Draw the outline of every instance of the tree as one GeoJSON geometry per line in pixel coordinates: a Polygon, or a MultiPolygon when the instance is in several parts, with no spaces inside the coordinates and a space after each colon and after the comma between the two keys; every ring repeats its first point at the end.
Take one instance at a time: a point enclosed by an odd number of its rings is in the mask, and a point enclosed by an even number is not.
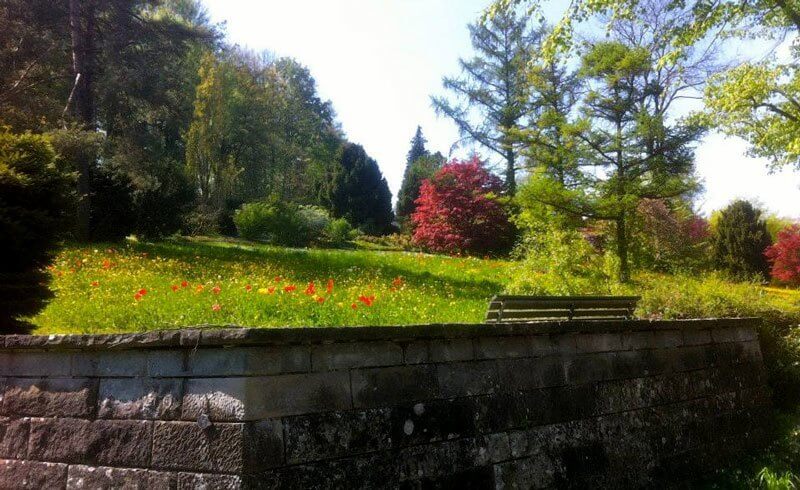
{"type": "MultiPolygon", "coordinates": [[[[800,168],[800,140],[796,136],[800,130],[800,112],[796,109],[800,103],[799,77],[795,63],[778,64],[773,61],[748,63],[723,71],[712,78],[705,95],[707,110],[698,116],[697,121],[719,128],[726,134],[741,137],[750,144],[750,154],[770,158],[773,169],[788,165],[800,168]]],[[[731,37],[750,38],[756,36],[782,39],[800,31],[800,6],[795,1],[779,0],[725,0],[710,2],[703,0],[695,0],[687,2],[663,2],[663,10],[675,20],[666,32],[661,44],[669,48],[658,52],[660,66],[686,57],[694,47],[731,37]]],[[[608,19],[632,19],[640,25],[648,25],[644,19],[638,18],[641,7],[652,0],[580,0],[572,2],[555,28],[543,43],[544,58],[551,61],[557,53],[574,47],[575,25],[596,16],[602,16],[608,19]]],[[[516,5],[525,4],[531,13],[541,13],[542,0],[497,0],[491,9],[495,16],[516,5]]],[[[706,79],[700,78],[696,86],[704,84],[706,79]]]]}
{"type": "Polygon", "coordinates": [[[771,263],[771,274],[774,279],[791,285],[800,286],[800,225],[794,225],[788,226],[778,233],[777,241],[767,249],[765,254],[771,263]]]}
{"type": "Polygon", "coordinates": [[[334,181],[332,196],[333,211],[335,216],[347,219],[350,223],[368,233],[383,234],[390,231],[394,217],[391,205],[391,194],[388,185],[379,168],[376,161],[369,157],[362,146],[352,143],[347,143],[343,145],[340,162],[341,167],[334,181]]]}
{"type": "Polygon", "coordinates": [[[459,59],[464,76],[460,78],[445,77],[442,85],[456,96],[453,101],[445,97],[432,97],[432,103],[438,114],[446,116],[455,122],[462,136],[483,146],[504,160],[505,190],[512,196],[516,191],[516,174],[519,156],[519,143],[514,135],[514,131],[525,127],[532,110],[528,98],[526,75],[526,63],[530,59],[532,47],[540,36],[540,32],[529,29],[527,20],[518,18],[512,11],[503,11],[486,22],[469,25],[471,41],[477,56],[470,60],[459,59]]]}
{"type": "Polygon", "coordinates": [[[48,276],[41,270],[48,264],[66,229],[65,210],[69,209],[71,182],[55,168],[55,152],[45,137],[28,133],[19,135],[0,130],[0,236],[4,237],[0,243],[0,321],[0,333],[22,333],[30,330],[30,326],[20,321],[18,317],[32,315],[42,308],[51,295],[46,285],[48,276]]]}
{"type": "Polygon", "coordinates": [[[685,195],[695,189],[692,145],[699,137],[701,129],[688,125],[673,128],[667,125],[665,116],[654,109],[650,92],[653,88],[645,76],[651,69],[654,62],[646,49],[626,46],[618,42],[611,41],[594,44],[583,57],[580,73],[589,87],[582,103],[582,117],[568,125],[565,131],[576,144],[576,158],[567,160],[569,179],[563,180],[558,168],[541,169],[531,177],[529,195],[539,202],[564,213],[590,219],[611,222],[614,226],[616,253],[619,263],[619,279],[624,282],[630,278],[629,256],[630,222],[640,201],[646,198],[671,198],[685,195]]]}
{"type": "Polygon", "coordinates": [[[422,181],[432,176],[435,171],[442,166],[443,157],[439,154],[431,155],[425,147],[426,141],[422,133],[422,129],[419,125],[411,143],[411,147],[407,156],[405,169],[402,183],[398,193],[396,212],[397,218],[404,223],[411,215],[415,208],[415,202],[419,195],[419,189],[422,181]]]}
{"type": "Polygon", "coordinates": [[[714,262],[716,267],[729,273],[735,278],[747,278],[755,275],[766,278],[769,271],[769,265],[764,253],[771,244],[771,239],[762,216],[762,212],[747,201],[736,200],[719,213],[712,239],[712,243],[714,262]]]}
{"type": "Polygon", "coordinates": [[[412,216],[415,227],[413,238],[416,243],[432,251],[448,253],[491,254],[507,251],[513,241],[513,230],[507,213],[499,198],[503,181],[486,170],[478,157],[474,156],[470,161],[462,162],[455,160],[443,167],[431,178],[423,182],[415,211],[412,216]]]}

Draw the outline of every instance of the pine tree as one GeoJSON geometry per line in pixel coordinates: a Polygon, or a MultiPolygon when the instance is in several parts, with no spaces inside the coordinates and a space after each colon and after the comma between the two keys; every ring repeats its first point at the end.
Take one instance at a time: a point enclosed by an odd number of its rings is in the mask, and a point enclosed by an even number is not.
{"type": "Polygon", "coordinates": [[[433,175],[433,171],[429,174],[420,171],[420,167],[425,167],[426,165],[420,165],[419,160],[423,158],[430,158],[430,154],[425,147],[426,140],[423,135],[421,127],[418,125],[415,135],[411,141],[411,147],[407,155],[406,165],[402,183],[398,195],[396,211],[398,219],[402,222],[408,219],[415,208],[415,202],[419,195],[419,188],[423,180],[433,175]]]}
{"type": "Polygon", "coordinates": [[[340,161],[341,167],[335,179],[331,198],[334,216],[345,218],[352,224],[367,233],[376,234],[382,234],[390,232],[394,218],[391,206],[391,194],[388,185],[375,160],[369,157],[361,145],[346,143],[343,148],[340,161]]]}
{"type": "Polygon", "coordinates": [[[746,278],[756,275],[766,279],[770,269],[765,253],[772,242],[761,211],[753,206],[749,201],[737,200],[721,211],[717,220],[714,234],[712,240],[715,266],[720,269],[726,271],[736,278],[746,278]]]}

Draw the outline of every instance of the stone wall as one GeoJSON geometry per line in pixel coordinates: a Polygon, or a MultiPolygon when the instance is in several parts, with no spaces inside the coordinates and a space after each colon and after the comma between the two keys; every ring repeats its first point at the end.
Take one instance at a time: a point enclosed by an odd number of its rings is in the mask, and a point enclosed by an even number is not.
{"type": "Polygon", "coordinates": [[[3,395],[0,413],[0,488],[259,488],[582,487],[599,485],[637,487],[667,478],[687,478],[696,466],[709,466],[762,439],[769,398],[754,320],[724,320],[531,323],[520,325],[429,325],[425,326],[281,329],[193,329],[110,336],[6,336],[0,355],[0,381],[3,395]]]}

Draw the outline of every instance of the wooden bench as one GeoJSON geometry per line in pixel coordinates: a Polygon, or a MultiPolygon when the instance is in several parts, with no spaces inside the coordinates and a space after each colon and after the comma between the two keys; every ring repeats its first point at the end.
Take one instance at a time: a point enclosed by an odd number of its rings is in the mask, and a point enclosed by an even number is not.
{"type": "Polygon", "coordinates": [[[486,323],[510,322],[523,322],[558,319],[605,320],[619,320],[632,319],[636,305],[640,297],[636,296],[533,296],[511,295],[496,295],[490,302],[486,317],[486,323]]]}

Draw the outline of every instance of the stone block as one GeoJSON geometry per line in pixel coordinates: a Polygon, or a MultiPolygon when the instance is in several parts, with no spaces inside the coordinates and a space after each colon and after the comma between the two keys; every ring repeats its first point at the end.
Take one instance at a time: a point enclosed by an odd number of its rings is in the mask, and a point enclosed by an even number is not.
{"type": "Polygon", "coordinates": [[[359,367],[390,366],[398,365],[403,363],[403,350],[398,344],[388,341],[379,341],[377,342],[359,342],[333,343],[316,345],[311,348],[311,362],[314,371],[326,371],[359,367]]]}
{"type": "MultiPolygon", "coordinates": [[[[481,405],[476,398],[461,398],[452,400],[436,400],[405,405],[392,408],[390,418],[391,426],[390,441],[393,447],[405,447],[476,436],[480,432],[478,427],[481,405]]],[[[483,399],[488,397],[479,397],[483,399]]]]}
{"type": "Polygon", "coordinates": [[[564,358],[558,357],[542,358],[506,359],[497,360],[498,378],[502,392],[527,391],[566,384],[566,369],[567,364],[564,358]]]}
{"type": "Polygon", "coordinates": [[[0,463],[0,488],[5,489],[34,489],[32,490],[62,488],[66,486],[68,465],[56,463],[2,459],[0,463]]]}
{"type": "Polygon", "coordinates": [[[711,335],[711,331],[706,329],[686,329],[682,331],[683,339],[683,345],[689,346],[694,345],[701,345],[710,344],[712,341],[711,335]]]}
{"type": "Polygon", "coordinates": [[[6,417],[0,417],[0,458],[25,459],[27,455],[27,445],[30,422],[28,418],[14,419],[6,417]]]}
{"type": "Polygon", "coordinates": [[[7,379],[2,408],[4,414],[11,415],[18,415],[72,417],[91,417],[94,413],[97,388],[97,381],[89,378],[49,378],[11,378],[7,379]]]}
{"type": "Polygon", "coordinates": [[[615,377],[614,366],[615,353],[598,353],[596,354],[576,356],[564,363],[567,372],[566,379],[569,384],[578,384],[594,382],[612,379],[615,377]]]}
{"type": "Polygon", "coordinates": [[[712,337],[713,341],[717,343],[734,342],[737,340],[736,335],[736,327],[723,327],[721,328],[714,328],[711,332],[712,337]]]}
{"type": "MultiPolygon", "coordinates": [[[[245,487],[241,476],[235,475],[207,474],[197,473],[179,473],[177,490],[213,489],[216,490],[238,490],[242,488],[252,488],[250,487],[245,487]]],[[[258,488],[263,482],[258,479],[255,479],[252,486],[254,488],[258,488]]]]}
{"type": "Polygon", "coordinates": [[[168,490],[176,488],[178,484],[178,474],[142,469],[116,468],[102,466],[98,467],[83,465],[70,465],[67,474],[67,490],[112,488],[168,490]]]}
{"type": "Polygon", "coordinates": [[[200,349],[189,353],[188,360],[190,375],[194,377],[218,376],[234,376],[241,375],[246,376],[306,372],[310,370],[310,360],[308,347],[303,346],[284,346],[280,347],[248,347],[200,349]]]}
{"type": "Polygon", "coordinates": [[[147,375],[147,365],[148,353],[144,351],[129,350],[116,352],[112,351],[83,352],[74,354],[72,366],[72,376],[109,377],[142,377],[147,375]]]}
{"type": "Polygon", "coordinates": [[[389,407],[396,405],[436,398],[441,393],[435,365],[425,365],[413,365],[394,367],[355,369],[351,373],[353,403],[356,408],[389,407]]]}
{"type": "Polygon", "coordinates": [[[337,410],[344,410],[352,408],[350,377],[348,371],[335,371],[331,372],[311,373],[248,378],[248,388],[247,409],[255,419],[323,412],[337,410]]]}
{"type": "Polygon", "coordinates": [[[576,336],[576,345],[578,353],[587,353],[604,352],[617,351],[622,349],[622,335],[619,333],[584,333],[576,336]]]}
{"type": "Polygon", "coordinates": [[[263,377],[203,378],[186,380],[182,414],[182,420],[195,420],[204,413],[213,420],[230,421],[256,420],[266,418],[346,409],[351,408],[350,385],[349,375],[345,370],[334,372],[309,373],[263,377]]]}
{"type": "Polygon", "coordinates": [[[623,332],[621,335],[621,350],[639,350],[652,348],[654,342],[653,337],[653,332],[649,331],[633,331],[629,332],[623,332]]]}
{"type": "Polygon", "coordinates": [[[436,373],[440,396],[447,398],[481,395],[494,393],[499,390],[500,384],[496,362],[490,361],[472,361],[440,364],[436,366],[436,373]]]}
{"type": "Polygon", "coordinates": [[[502,337],[479,337],[474,340],[476,359],[500,359],[522,357],[526,357],[543,356],[551,354],[555,351],[555,346],[548,336],[506,336],[502,337]]]}
{"type": "Polygon", "coordinates": [[[185,381],[185,389],[182,406],[182,420],[195,420],[202,415],[207,415],[212,421],[243,421],[248,419],[248,408],[247,399],[249,394],[248,390],[251,384],[249,378],[236,377],[232,378],[209,378],[189,379],[185,381]]]}
{"type": "Polygon", "coordinates": [[[32,418],[28,446],[29,458],[39,460],[70,463],[85,463],[115,466],[145,467],[149,464],[152,439],[152,421],[103,420],[93,421],[67,418],[50,419],[32,418]]]}
{"type": "Polygon", "coordinates": [[[150,377],[187,377],[191,376],[190,358],[193,352],[187,348],[183,350],[155,350],[148,353],[146,370],[150,377]]]}
{"type": "Polygon", "coordinates": [[[555,483],[555,478],[560,469],[548,455],[541,454],[536,457],[516,460],[494,465],[494,480],[496,489],[535,489],[552,488],[555,483]]]}
{"type": "Polygon", "coordinates": [[[288,417],[283,419],[286,454],[287,464],[294,464],[390,449],[392,441],[391,432],[391,411],[387,409],[372,409],[374,410],[337,412],[288,417]]]}
{"type": "Polygon", "coordinates": [[[0,371],[3,375],[10,376],[46,376],[65,377],[70,375],[73,358],[72,354],[63,352],[35,352],[23,351],[21,352],[4,352],[0,353],[0,371]]]}
{"type": "Polygon", "coordinates": [[[460,339],[448,339],[424,341],[415,341],[408,344],[405,349],[405,355],[404,359],[406,364],[433,363],[459,361],[471,360],[475,358],[474,346],[472,339],[466,338],[460,339]]]}
{"type": "Polygon", "coordinates": [[[282,465],[283,462],[282,424],[276,420],[267,420],[254,423],[214,423],[204,429],[199,424],[191,422],[156,422],[153,437],[152,467],[157,468],[198,472],[245,473],[282,465]]]}
{"type": "Polygon", "coordinates": [[[680,330],[654,330],[652,342],[654,348],[666,349],[680,346],[683,342],[683,336],[680,330]]]}
{"type": "Polygon", "coordinates": [[[167,420],[179,418],[181,410],[183,380],[166,378],[105,378],[100,380],[98,394],[98,417],[103,418],[126,419],[154,419],[167,420]]]}

